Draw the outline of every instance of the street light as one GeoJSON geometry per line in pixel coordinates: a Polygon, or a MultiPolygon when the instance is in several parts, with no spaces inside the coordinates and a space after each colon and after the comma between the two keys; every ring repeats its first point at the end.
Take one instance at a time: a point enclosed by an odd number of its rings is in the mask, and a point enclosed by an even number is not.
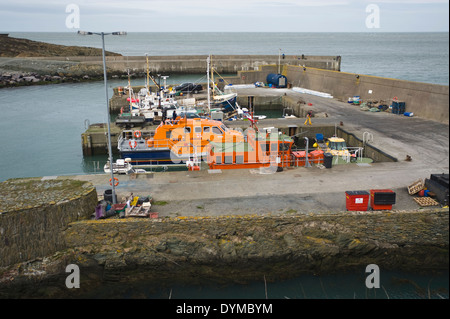
{"type": "Polygon", "coordinates": [[[113,163],[111,143],[110,117],[109,106],[108,92],[107,83],[107,74],[106,65],[105,52],[105,48],[104,35],[127,35],[127,33],[123,31],[118,32],[106,33],[103,32],[99,33],[94,32],[78,31],[78,35],[101,35],[102,39],[102,56],[103,60],[104,80],[105,91],[106,103],[107,116],[108,138],[108,147],[109,159],[111,175],[112,197],[113,204],[116,204],[115,188],[113,168],[113,163]]]}

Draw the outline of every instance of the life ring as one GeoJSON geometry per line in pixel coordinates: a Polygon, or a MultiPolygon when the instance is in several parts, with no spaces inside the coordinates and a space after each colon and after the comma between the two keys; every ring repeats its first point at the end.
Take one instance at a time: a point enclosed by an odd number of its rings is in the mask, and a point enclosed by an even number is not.
{"type": "MultiPolygon", "coordinates": [[[[114,177],[114,186],[118,186],[119,185],[119,181],[118,178],[114,177]]],[[[109,182],[112,187],[112,180],[110,177],[109,182]]]]}
{"type": "Polygon", "coordinates": [[[395,101],[399,100],[398,99],[396,96],[392,99],[395,101]]]}
{"type": "Polygon", "coordinates": [[[140,138],[142,134],[141,133],[139,130],[135,130],[137,131],[134,131],[134,135],[136,138],[140,138]]]}
{"type": "Polygon", "coordinates": [[[135,140],[130,140],[129,143],[129,145],[132,149],[136,147],[137,145],[137,141],[135,140]]]}

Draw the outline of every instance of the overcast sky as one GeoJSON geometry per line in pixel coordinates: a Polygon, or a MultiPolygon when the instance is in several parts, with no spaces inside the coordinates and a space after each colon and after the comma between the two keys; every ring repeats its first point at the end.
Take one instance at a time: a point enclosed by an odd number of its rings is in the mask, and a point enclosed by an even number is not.
{"type": "Polygon", "coordinates": [[[99,0],[95,1],[81,0],[0,0],[0,32],[53,32],[81,30],[98,31],[159,32],[163,31],[186,32],[206,31],[229,32],[395,32],[449,31],[449,0],[382,0],[378,1],[360,0],[188,0],[99,0]],[[75,16],[79,9],[79,19],[75,16]]]}

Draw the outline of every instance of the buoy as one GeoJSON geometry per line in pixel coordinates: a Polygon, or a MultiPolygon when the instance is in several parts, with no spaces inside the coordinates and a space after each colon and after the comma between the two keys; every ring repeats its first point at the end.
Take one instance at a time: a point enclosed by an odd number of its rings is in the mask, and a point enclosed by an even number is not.
{"type": "Polygon", "coordinates": [[[129,141],[129,145],[131,148],[135,148],[137,145],[137,141],[133,140],[131,140],[129,141]]]}
{"type": "Polygon", "coordinates": [[[137,131],[134,131],[134,135],[136,138],[140,138],[141,137],[141,133],[138,129],[137,131]]]}
{"type": "MultiPolygon", "coordinates": [[[[114,177],[114,186],[118,186],[119,185],[119,181],[118,178],[114,177]]],[[[112,179],[110,179],[109,182],[112,187],[112,179]]]]}

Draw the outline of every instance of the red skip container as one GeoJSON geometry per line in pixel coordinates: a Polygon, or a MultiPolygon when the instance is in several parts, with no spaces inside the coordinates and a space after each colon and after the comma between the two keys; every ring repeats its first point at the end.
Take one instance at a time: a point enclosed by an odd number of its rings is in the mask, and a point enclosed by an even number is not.
{"type": "Polygon", "coordinates": [[[346,209],[349,211],[367,211],[370,197],[370,194],[366,191],[347,191],[345,192],[346,196],[346,209]]]}

